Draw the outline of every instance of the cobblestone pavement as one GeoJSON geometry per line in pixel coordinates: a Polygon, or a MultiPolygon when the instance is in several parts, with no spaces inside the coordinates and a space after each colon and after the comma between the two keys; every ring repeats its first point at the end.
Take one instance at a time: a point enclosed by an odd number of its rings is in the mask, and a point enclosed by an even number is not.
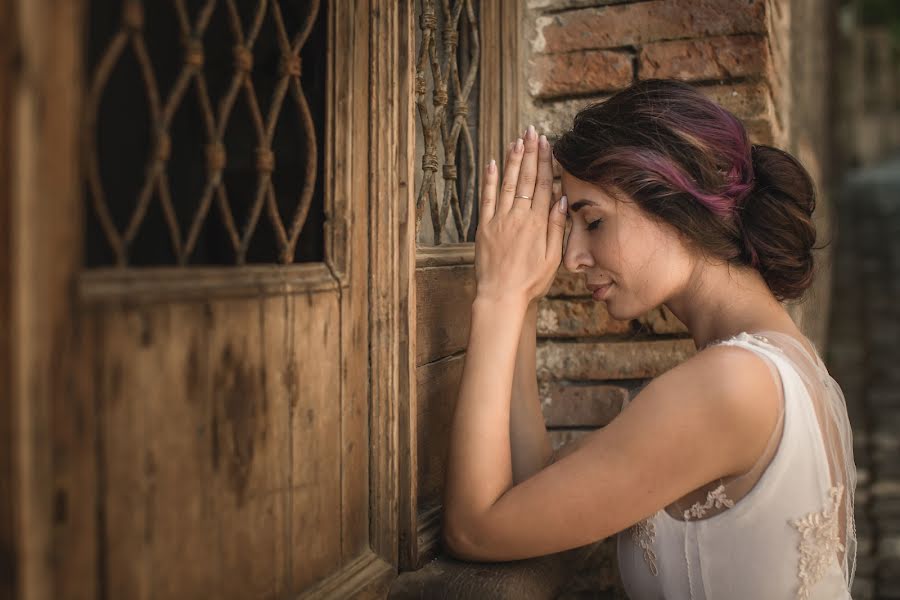
{"type": "Polygon", "coordinates": [[[875,167],[851,172],[835,202],[837,224],[830,334],[824,361],[844,392],[854,436],[854,451],[859,475],[856,499],[856,520],[858,535],[857,572],[852,595],[854,600],[883,599],[900,599],[900,160],[899,156],[875,167]]]}

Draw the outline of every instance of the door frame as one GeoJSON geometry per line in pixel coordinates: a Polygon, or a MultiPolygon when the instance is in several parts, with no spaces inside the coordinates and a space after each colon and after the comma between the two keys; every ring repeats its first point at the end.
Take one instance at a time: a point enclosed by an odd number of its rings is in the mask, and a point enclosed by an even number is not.
{"type": "MultiPolygon", "coordinates": [[[[12,496],[0,509],[0,534],[14,571],[8,595],[27,599],[94,598],[102,594],[102,566],[98,556],[95,496],[98,479],[91,394],[90,373],[84,373],[75,350],[87,332],[75,331],[75,307],[98,290],[98,282],[82,276],[84,230],[80,140],[85,89],[82,56],[87,0],[0,0],[6,16],[0,66],[0,106],[11,106],[9,121],[0,124],[0,174],[7,165],[11,177],[0,183],[0,234],[6,245],[0,251],[1,311],[9,329],[0,331],[0,429],[12,432],[0,455],[12,468],[0,472],[12,496]],[[64,494],[65,489],[90,490],[83,494],[64,494]]],[[[381,598],[397,574],[399,494],[398,475],[399,408],[408,402],[411,380],[410,295],[415,256],[414,218],[409,218],[412,203],[411,72],[412,40],[407,35],[413,0],[333,0],[335,34],[347,40],[346,53],[332,55],[335,81],[332,91],[346,144],[335,144],[349,174],[330,183],[347,186],[345,198],[364,196],[368,209],[368,292],[369,372],[367,377],[369,417],[369,551],[305,593],[304,597],[347,596],[381,598]]],[[[352,214],[331,224],[338,234],[352,230],[352,214]]],[[[353,255],[332,258],[352,269],[353,255]]]]}

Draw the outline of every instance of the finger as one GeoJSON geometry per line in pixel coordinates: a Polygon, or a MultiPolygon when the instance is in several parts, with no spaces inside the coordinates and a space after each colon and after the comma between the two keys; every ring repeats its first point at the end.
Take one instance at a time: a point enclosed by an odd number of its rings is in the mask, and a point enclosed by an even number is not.
{"type": "Polygon", "coordinates": [[[504,171],[497,207],[494,214],[504,214],[508,212],[513,205],[513,197],[516,193],[517,183],[519,176],[519,172],[524,152],[524,141],[518,137],[510,154],[504,171]]]}
{"type": "Polygon", "coordinates": [[[552,192],[552,196],[550,204],[551,207],[555,205],[555,203],[559,201],[562,195],[562,188],[561,181],[555,178],[553,182],[552,192]]]}
{"type": "Polygon", "coordinates": [[[526,196],[527,198],[515,198],[513,208],[519,207],[524,208],[531,208],[535,192],[535,185],[537,173],[538,153],[538,137],[534,128],[531,124],[525,132],[524,143],[524,151],[515,193],[516,196],[526,196]]]}
{"type": "Polygon", "coordinates": [[[481,209],[479,223],[485,223],[491,220],[494,214],[497,194],[498,170],[495,160],[491,158],[491,161],[486,165],[483,178],[481,209]]]}
{"type": "Polygon", "coordinates": [[[552,205],[548,220],[547,243],[546,257],[549,262],[558,267],[562,257],[562,245],[566,226],[567,212],[567,197],[563,196],[558,202],[552,205]]]}
{"type": "MultiPolygon", "coordinates": [[[[505,173],[505,167],[509,164],[509,160],[515,146],[515,142],[511,142],[506,146],[506,151],[502,165],[505,173]]],[[[496,201],[495,203],[495,212],[496,210],[496,201]]],[[[495,201],[496,199],[496,192],[495,194],[495,201]]],[[[499,182],[499,175],[498,180],[499,182]]]]}
{"type": "Polygon", "coordinates": [[[503,164],[504,170],[508,163],[511,154],[515,145],[515,142],[510,142],[507,146],[503,164]]]}
{"type": "Polygon", "coordinates": [[[537,174],[534,192],[534,196],[532,200],[532,208],[541,214],[546,215],[552,201],[553,181],[550,146],[548,141],[544,135],[541,135],[538,140],[537,174]]]}

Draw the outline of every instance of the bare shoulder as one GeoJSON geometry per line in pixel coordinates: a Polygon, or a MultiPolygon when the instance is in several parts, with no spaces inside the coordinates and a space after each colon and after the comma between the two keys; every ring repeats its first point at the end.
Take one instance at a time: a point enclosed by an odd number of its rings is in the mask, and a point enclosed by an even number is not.
{"type": "Polygon", "coordinates": [[[706,430],[726,433],[731,439],[730,446],[734,452],[734,473],[740,473],[750,468],[764,449],[776,424],[782,407],[780,379],[766,360],[753,351],[735,345],[716,345],[701,351],[653,380],[645,389],[654,387],[644,398],[655,405],[657,410],[672,410],[675,403],[680,411],[689,411],[706,430]]]}

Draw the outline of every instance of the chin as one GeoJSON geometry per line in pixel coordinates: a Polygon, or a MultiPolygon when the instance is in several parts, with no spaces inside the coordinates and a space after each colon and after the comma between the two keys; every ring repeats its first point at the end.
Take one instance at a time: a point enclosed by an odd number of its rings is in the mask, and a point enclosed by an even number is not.
{"type": "Polygon", "coordinates": [[[639,318],[647,313],[649,309],[636,309],[633,307],[624,307],[613,299],[605,300],[604,301],[606,305],[607,313],[614,319],[622,321],[627,321],[639,318]]]}
{"type": "Polygon", "coordinates": [[[621,310],[617,306],[615,302],[611,302],[608,300],[603,300],[606,306],[607,312],[613,319],[620,320],[629,320],[635,317],[627,315],[623,315],[621,310]]]}

